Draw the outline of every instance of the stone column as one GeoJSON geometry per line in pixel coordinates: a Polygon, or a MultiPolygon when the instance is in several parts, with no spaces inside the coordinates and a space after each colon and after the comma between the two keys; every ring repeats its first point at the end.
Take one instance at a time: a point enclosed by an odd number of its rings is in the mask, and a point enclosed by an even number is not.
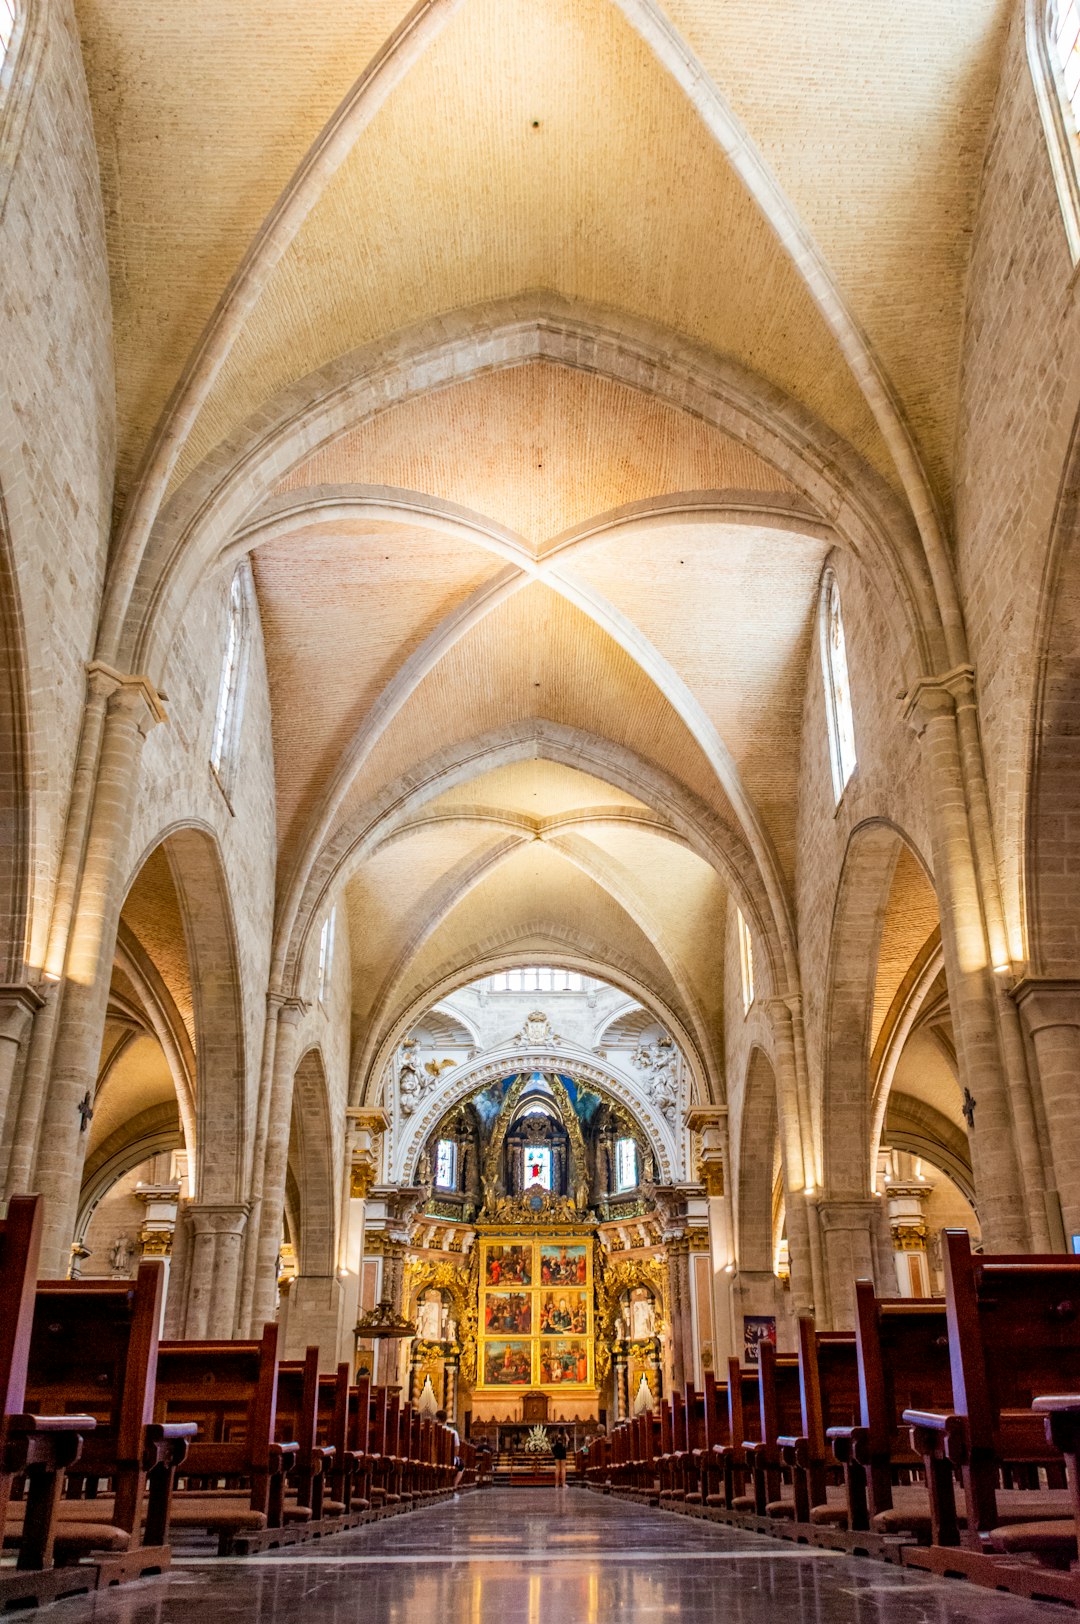
{"type": "Polygon", "coordinates": [[[251,1334],[259,1336],[263,1324],[275,1317],[277,1302],[277,1267],[282,1234],[285,1189],[291,1128],[291,1114],[300,1022],[308,1007],[303,1000],[293,998],[283,1001],[278,1011],[270,1107],[268,1117],[257,1236],[253,1235],[249,1244],[257,1248],[250,1326],[251,1334]]]}
{"type": "Polygon", "coordinates": [[[618,1338],[613,1347],[613,1397],[614,1419],[620,1421],[629,1419],[632,1399],[629,1389],[628,1344],[623,1340],[618,1338]]]}
{"type": "Polygon", "coordinates": [[[814,1165],[804,1146],[798,1104],[799,1084],[793,1014],[788,999],[776,998],[767,1002],[775,1040],[778,1121],[784,1182],[790,1264],[792,1311],[797,1315],[825,1314],[825,1296],[817,1216],[811,1205],[815,1189],[814,1165]]]}
{"type": "Polygon", "coordinates": [[[700,1136],[699,1173],[707,1198],[711,1270],[713,1294],[713,1360],[715,1369],[724,1371],[729,1357],[742,1351],[736,1336],[732,1289],[735,1265],[734,1234],[727,1174],[728,1154],[727,1107],[694,1107],[687,1113],[687,1128],[700,1136]]]}
{"type": "Polygon", "coordinates": [[[186,1213],[192,1229],[184,1335],[189,1340],[212,1339],[230,1339],[235,1335],[241,1243],[248,1212],[247,1204],[218,1204],[189,1203],[186,1213]]]}
{"type": "Polygon", "coordinates": [[[822,1200],[819,1206],[824,1258],[826,1270],[831,1329],[850,1330],[854,1324],[854,1282],[860,1278],[875,1279],[875,1237],[880,1218],[880,1198],[870,1197],[865,1199],[822,1200]]]}
{"type": "Polygon", "coordinates": [[[126,881],[131,823],[141,749],[148,730],[165,716],[159,698],[148,681],[94,667],[91,682],[109,689],[77,900],[67,944],[62,993],[39,1137],[34,1180],[45,1201],[40,1266],[42,1277],[62,1275],[68,1267],[86,1145],[87,1108],[92,1105],[108,998],[116,934],[126,881]]]}
{"type": "Polygon", "coordinates": [[[1054,1178],[1048,1192],[1059,1203],[1063,1234],[1053,1236],[1054,1243],[1071,1247],[1071,1237],[1080,1233],[1080,1012],[1080,984],[1079,980],[1029,976],[1019,982],[1012,991],[1023,1025],[1033,1047],[1046,1118],[1054,1178]]]}
{"type": "Polygon", "coordinates": [[[21,1048],[25,1041],[36,1013],[46,1003],[43,991],[29,985],[0,985],[0,1124],[5,1123],[12,1100],[12,1087],[21,1048]]]}
{"type": "Polygon", "coordinates": [[[943,949],[961,1082],[974,1108],[969,1136],[984,1239],[993,1251],[1027,1251],[1031,1234],[1022,1181],[1033,1191],[1041,1209],[1042,1172],[1032,1103],[1025,1076],[1011,1079],[1004,1061],[991,946],[973,843],[969,790],[966,782],[958,722],[958,702],[967,708],[973,674],[967,666],[939,677],[919,681],[907,697],[906,715],[921,740],[943,949]]]}
{"type": "Polygon", "coordinates": [[[687,1380],[692,1378],[694,1367],[692,1340],[692,1308],[689,1267],[689,1239],[684,1234],[665,1240],[668,1267],[672,1366],[672,1383],[675,1390],[682,1391],[687,1380]]]}
{"type": "Polygon", "coordinates": [[[351,1360],[353,1355],[353,1329],[361,1311],[360,1300],[364,1254],[367,1199],[379,1178],[381,1141],[390,1124],[389,1116],[380,1108],[348,1108],[347,1113],[345,1185],[341,1229],[342,1276],[344,1293],[338,1358],[351,1360]]]}
{"type": "Polygon", "coordinates": [[[890,1182],[884,1187],[897,1281],[898,1295],[905,1297],[919,1297],[933,1295],[933,1288],[927,1246],[929,1231],[926,1212],[929,1190],[924,1183],[890,1182]]]}
{"type": "Polygon", "coordinates": [[[135,1194],[146,1206],[146,1214],[139,1232],[142,1259],[159,1258],[164,1264],[162,1304],[163,1323],[167,1304],[171,1273],[172,1252],[179,1200],[179,1184],[137,1186],[135,1194]]]}

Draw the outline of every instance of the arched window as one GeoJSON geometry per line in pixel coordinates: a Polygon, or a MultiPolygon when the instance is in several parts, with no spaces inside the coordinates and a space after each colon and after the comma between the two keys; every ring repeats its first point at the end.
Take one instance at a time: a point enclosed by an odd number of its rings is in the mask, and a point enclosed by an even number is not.
{"type": "Polygon", "coordinates": [[[0,0],[0,70],[2,70],[14,37],[16,24],[16,0],[0,0]]]}
{"type": "Polygon", "coordinates": [[[437,1145],[436,1156],[435,1185],[441,1189],[452,1190],[456,1189],[457,1179],[457,1159],[458,1147],[455,1141],[447,1139],[440,1139],[437,1145]]]}
{"type": "Polygon", "coordinates": [[[1027,39],[1029,64],[1047,142],[1048,152],[1073,262],[1080,258],[1080,6],[1076,0],[1028,0],[1027,39]]]}
{"type": "Polygon", "coordinates": [[[635,1140],[629,1137],[617,1139],[615,1147],[615,1193],[621,1193],[636,1187],[638,1183],[638,1148],[635,1140]]]}
{"type": "Polygon", "coordinates": [[[320,933],[317,980],[318,984],[318,1000],[324,1002],[329,985],[333,962],[335,928],[336,924],[336,904],[324,920],[320,933]]]}
{"type": "Polygon", "coordinates": [[[748,1013],[755,997],[754,984],[753,947],[751,934],[741,910],[737,910],[737,918],[740,958],[742,993],[744,1014],[748,1013]]]}
{"type": "Polygon", "coordinates": [[[835,800],[839,802],[857,764],[851,697],[839,587],[835,576],[830,569],[823,579],[820,608],[821,648],[832,771],[835,800]]]}
{"type": "Polygon", "coordinates": [[[249,639],[249,605],[246,567],[242,565],[236,571],[231,582],[227,607],[225,640],[211,748],[211,764],[224,788],[228,787],[235,761],[243,706],[243,691],[249,639]]]}

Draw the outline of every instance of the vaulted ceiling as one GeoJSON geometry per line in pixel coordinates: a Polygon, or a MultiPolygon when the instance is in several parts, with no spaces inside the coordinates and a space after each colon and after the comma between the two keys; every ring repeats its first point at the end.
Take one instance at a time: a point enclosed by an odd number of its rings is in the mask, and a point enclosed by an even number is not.
{"type": "Polygon", "coordinates": [[[969,239],[1007,9],[1005,0],[916,0],[892,9],[819,0],[421,0],[265,0],[189,0],[181,9],[129,0],[76,0],[101,160],[114,305],[121,509],[202,333],[246,255],[258,265],[217,367],[204,379],[168,473],[172,492],[252,425],[314,398],[313,373],[378,344],[405,360],[462,323],[478,337],[438,380],[418,364],[408,388],[309,446],[255,494],[252,510],[287,514],[251,552],[271,683],[282,929],[288,935],[336,893],[347,897],[357,1051],[372,1055],[417,998],[500,947],[574,954],[654,989],[681,1018],[721,1090],[722,970],[732,894],[779,955],[793,889],[801,728],[821,565],[845,538],[822,481],[841,465],[880,500],[948,514],[969,239]],[[544,307],[620,333],[647,322],[659,354],[684,357],[683,383],[661,391],[650,362],[608,377],[567,338],[560,356],[483,350],[484,314],[544,307]],[[728,382],[727,428],[694,391],[714,366],[728,382]],[[353,111],[324,138],[336,108],[351,94],[353,111]]]}

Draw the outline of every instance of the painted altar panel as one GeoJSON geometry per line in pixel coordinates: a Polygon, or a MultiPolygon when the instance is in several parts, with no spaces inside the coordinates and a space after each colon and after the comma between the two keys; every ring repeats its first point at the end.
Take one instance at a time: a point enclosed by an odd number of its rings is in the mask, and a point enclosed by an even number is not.
{"type": "Polygon", "coordinates": [[[564,1238],[549,1233],[543,1237],[481,1237],[478,1388],[489,1390],[542,1388],[549,1391],[584,1390],[595,1388],[593,1241],[580,1235],[564,1238]]]}

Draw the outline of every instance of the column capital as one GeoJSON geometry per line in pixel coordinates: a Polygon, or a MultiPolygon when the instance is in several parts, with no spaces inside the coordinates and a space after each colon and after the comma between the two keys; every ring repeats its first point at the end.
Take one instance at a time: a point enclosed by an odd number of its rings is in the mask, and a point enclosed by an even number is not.
{"type": "Polygon", "coordinates": [[[242,1234],[250,1209],[250,1203],[221,1204],[205,1203],[186,1203],[185,1210],[197,1235],[214,1234],[242,1234]]]}
{"type": "Polygon", "coordinates": [[[47,988],[40,990],[28,984],[0,984],[0,1038],[17,1043],[21,1040],[28,1023],[46,1001],[47,988]]]}
{"type": "Polygon", "coordinates": [[[817,1208],[823,1230],[861,1230],[866,1228],[869,1221],[876,1222],[881,1205],[881,1198],[877,1196],[817,1199],[817,1208]]]}
{"type": "Polygon", "coordinates": [[[289,997],[281,996],[277,1006],[279,1023],[296,1026],[302,1020],[310,1007],[309,1003],[300,997],[289,997]]]}
{"type": "Polygon", "coordinates": [[[900,695],[904,718],[919,737],[930,721],[939,717],[953,715],[960,706],[975,704],[975,671],[971,664],[961,664],[941,674],[918,678],[906,692],[900,695]]]}
{"type": "Polygon", "coordinates": [[[123,673],[99,660],[92,660],[86,666],[88,686],[92,695],[109,701],[116,700],[118,704],[142,713],[139,719],[144,732],[156,724],[168,721],[164,703],[165,698],[146,675],[123,673]]]}
{"type": "Polygon", "coordinates": [[[388,1113],[382,1107],[346,1107],[347,1126],[358,1133],[365,1133],[378,1137],[385,1133],[391,1125],[388,1113]]]}
{"type": "Polygon", "coordinates": [[[1080,1027],[1080,980],[1072,978],[1060,978],[1025,975],[1009,991],[1020,1010],[1025,1026],[1030,1034],[1049,1027],[1061,1026],[1080,1027]]]}

